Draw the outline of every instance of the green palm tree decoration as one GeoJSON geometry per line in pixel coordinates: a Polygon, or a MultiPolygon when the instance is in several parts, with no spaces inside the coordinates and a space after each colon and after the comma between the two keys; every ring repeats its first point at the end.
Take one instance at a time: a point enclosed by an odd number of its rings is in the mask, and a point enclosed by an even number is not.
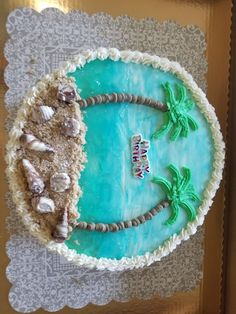
{"type": "Polygon", "coordinates": [[[186,89],[183,85],[179,84],[176,85],[177,92],[178,94],[178,98],[176,98],[173,90],[168,82],[163,85],[166,95],[166,104],[169,109],[165,113],[166,122],[162,126],[162,127],[153,134],[152,137],[157,139],[171,130],[170,139],[174,141],[180,137],[187,137],[191,129],[194,131],[198,129],[198,126],[196,122],[188,113],[194,106],[194,102],[187,97],[186,89]]]}
{"type": "Polygon", "coordinates": [[[166,194],[168,200],[170,204],[171,210],[172,208],[172,213],[169,219],[164,223],[168,225],[175,223],[177,219],[179,212],[180,208],[182,208],[187,212],[188,218],[191,221],[196,218],[196,212],[193,206],[189,201],[200,201],[199,196],[195,193],[194,188],[190,181],[191,181],[191,170],[183,166],[182,171],[182,175],[178,168],[175,165],[171,164],[167,167],[172,176],[172,182],[170,182],[166,179],[162,177],[154,177],[152,181],[155,183],[160,185],[166,194]]]}

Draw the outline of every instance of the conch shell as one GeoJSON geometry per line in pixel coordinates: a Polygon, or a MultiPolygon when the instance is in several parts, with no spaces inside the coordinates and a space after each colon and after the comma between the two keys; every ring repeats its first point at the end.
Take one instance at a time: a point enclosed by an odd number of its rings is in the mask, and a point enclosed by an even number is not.
{"type": "Polygon", "coordinates": [[[63,192],[69,188],[71,183],[71,180],[68,174],[63,172],[61,173],[55,173],[55,174],[51,176],[50,181],[50,186],[52,191],[57,192],[63,192]]]}
{"type": "Polygon", "coordinates": [[[67,239],[69,230],[68,218],[68,214],[66,209],[63,214],[60,218],[57,225],[56,226],[54,231],[52,235],[55,241],[59,243],[61,243],[65,241],[67,239]]]}
{"type": "Polygon", "coordinates": [[[79,134],[80,130],[80,125],[79,121],[73,118],[69,118],[67,117],[62,124],[62,128],[61,129],[63,134],[70,137],[75,137],[79,134]]]}
{"type": "Polygon", "coordinates": [[[47,213],[51,213],[54,212],[55,206],[54,201],[52,199],[45,197],[41,196],[39,197],[34,197],[32,200],[32,205],[35,211],[41,214],[47,213]]]}
{"type": "Polygon", "coordinates": [[[50,153],[55,152],[54,148],[53,148],[49,145],[41,141],[33,135],[31,134],[22,134],[20,138],[20,141],[22,145],[26,148],[34,151],[43,152],[48,152],[50,153]]]}
{"type": "Polygon", "coordinates": [[[42,179],[34,167],[30,162],[30,161],[26,159],[22,159],[22,163],[24,170],[25,176],[27,180],[29,190],[34,194],[40,194],[43,192],[44,188],[44,183],[42,179]]]}
{"type": "Polygon", "coordinates": [[[51,107],[43,105],[42,106],[38,106],[33,109],[31,116],[32,121],[33,121],[39,124],[42,123],[44,123],[51,119],[55,112],[54,111],[51,107]]]}
{"type": "Polygon", "coordinates": [[[60,84],[58,87],[58,91],[57,96],[58,100],[68,103],[72,103],[75,99],[76,101],[76,92],[74,87],[68,84],[60,84]]]}

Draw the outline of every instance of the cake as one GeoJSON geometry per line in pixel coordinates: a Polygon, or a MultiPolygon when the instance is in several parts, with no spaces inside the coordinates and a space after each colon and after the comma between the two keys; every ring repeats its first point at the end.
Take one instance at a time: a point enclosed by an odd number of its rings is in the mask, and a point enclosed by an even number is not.
{"type": "Polygon", "coordinates": [[[147,266],[169,254],[183,241],[188,239],[204,221],[222,177],[224,161],[224,144],[215,112],[202,91],[187,72],[176,62],[136,51],[120,51],[114,48],[100,48],[81,53],[63,65],[57,70],[41,79],[25,98],[19,110],[9,137],[6,156],[8,181],[17,212],[30,233],[49,249],[58,252],[76,265],[113,271],[137,268],[147,266]]]}

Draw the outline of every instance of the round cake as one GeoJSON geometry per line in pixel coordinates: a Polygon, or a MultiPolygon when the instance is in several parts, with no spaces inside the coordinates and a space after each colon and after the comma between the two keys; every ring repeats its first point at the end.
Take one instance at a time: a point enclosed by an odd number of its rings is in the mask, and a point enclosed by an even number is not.
{"type": "Polygon", "coordinates": [[[28,94],[20,107],[12,129],[7,147],[7,175],[12,196],[18,212],[29,231],[48,248],[57,252],[77,265],[100,269],[121,270],[147,266],[169,254],[183,241],[188,239],[203,222],[221,180],[224,162],[224,145],[218,121],[213,107],[209,104],[205,95],[192,78],[178,63],[137,51],[120,51],[114,48],[101,48],[79,54],[56,71],[46,76],[36,84],[28,94]]]}

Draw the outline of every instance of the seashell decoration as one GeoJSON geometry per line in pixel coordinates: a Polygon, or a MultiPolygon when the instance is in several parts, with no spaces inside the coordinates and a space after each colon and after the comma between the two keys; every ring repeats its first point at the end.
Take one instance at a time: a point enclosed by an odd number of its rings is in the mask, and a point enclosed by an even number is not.
{"type": "Polygon", "coordinates": [[[66,173],[55,173],[55,174],[51,176],[50,181],[50,186],[52,191],[57,192],[63,192],[69,188],[71,183],[71,180],[68,174],[66,173]]]}
{"type": "Polygon", "coordinates": [[[33,109],[31,116],[32,121],[33,121],[39,124],[44,123],[51,119],[55,112],[54,111],[51,107],[42,105],[44,106],[38,106],[33,109]]]}
{"type": "Polygon", "coordinates": [[[44,188],[44,183],[42,179],[34,167],[30,162],[30,161],[26,159],[22,159],[22,163],[24,170],[25,176],[27,180],[29,190],[34,194],[39,194],[43,192],[44,188]]]}
{"type": "Polygon", "coordinates": [[[67,117],[62,124],[62,125],[61,129],[63,134],[70,137],[75,137],[79,134],[80,130],[80,125],[79,121],[73,118],[69,118],[67,117]]]}
{"type": "Polygon", "coordinates": [[[46,144],[34,136],[35,135],[29,134],[22,134],[20,138],[20,141],[22,145],[26,148],[34,151],[43,152],[53,153],[56,151],[50,145],[46,144]]]}
{"type": "Polygon", "coordinates": [[[49,198],[41,196],[39,197],[34,197],[32,200],[32,205],[35,211],[41,214],[50,213],[54,212],[55,208],[55,205],[53,200],[49,198]]]}
{"type": "Polygon", "coordinates": [[[76,93],[75,88],[68,84],[61,84],[58,86],[58,90],[57,95],[58,100],[68,103],[71,103],[76,100],[76,93]]]}
{"type": "Polygon", "coordinates": [[[61,243],[65,241],[67,239],[69,230],[68,218],[68,214],[66,209],[63,214],[60,218],[57,225],[56,226],[54,231],[52,235],[55,241],[59,243],[61,243]]]}

